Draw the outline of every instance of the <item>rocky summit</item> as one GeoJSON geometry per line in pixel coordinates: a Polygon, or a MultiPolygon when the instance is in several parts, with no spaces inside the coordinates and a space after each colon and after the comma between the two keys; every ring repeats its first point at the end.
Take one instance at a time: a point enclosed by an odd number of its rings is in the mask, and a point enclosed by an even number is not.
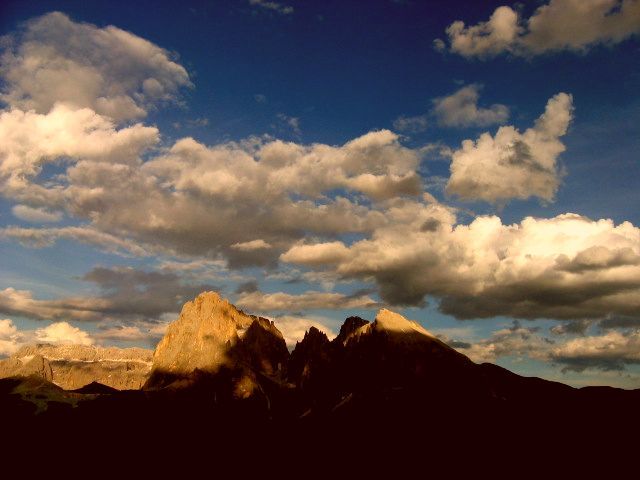
{"type": "Polygon", "coordinates": [[[257,387],[257,376],[267,376],[279,379],[284,374],[289,355],[283,336],[271,321],[264,318],[246,314],[214,292],[204,292],[192,301],[185,303],[178,319],[169,326],[165,335],[155,350],[151,375],[144,388],[155,389],[172,385],[178,387],[190,385],[197,377],[230,374],[235,380],[235,390],[243,397],[249,396],[257,387]]]}
{"type": "Polygon", "coordinates": [[[156,347],[153,357],[153,370],[180,375],[189,374],[197,369],[214,372],[228,361],[227,354],[253,322],[253,318],[245,314],[214,292],[206,292],[184,305],[178,319],[169,325],[165,335],[156,347]]]}

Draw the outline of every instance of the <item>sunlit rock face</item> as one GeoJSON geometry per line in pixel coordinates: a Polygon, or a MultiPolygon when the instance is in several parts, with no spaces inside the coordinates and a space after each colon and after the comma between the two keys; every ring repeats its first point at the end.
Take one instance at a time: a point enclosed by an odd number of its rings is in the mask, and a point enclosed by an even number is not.
{"type": "Polygon", "coordinates": [[[170,324],[165,335],[156,348],[153,358],[153,369],[176,374],[187,374],[197,369],[213,372],[228,361],[227,354],[230,349],[236,345],[239,339],[254,321],[252,317],[243,313],[234,306],[214,292],[206,292],[201,294],[195,299],[185,304],[178,319],[170,324]]]}
{"type": "Polygon", "coordinates": [[[156,388],[166,386],[177,379],[192,378],[196,375],[206,374],[211,375],[218,373],[222,370],[234,372],[234,387],[241,397],[250,396],[256,388],[256,374],[263,374],[269,376],[278,376],[284,372],[289,355],[282,335],[272,322],[264,318],[245,314],[215,292],[204,292],[195,299],[185,304],[178,319],[169,326],[165,335],[156,348],[153,358],[153,371],[146,388],[156,388]]]}
{"type": "Polygon", "coordinates": [[[67,390],[73,390],[95,382],[120,390],[139,389],[145,382],[151,369],[151,351],[139,348],[122,349],[113,347],[108,348],[82,345],[59,345],[38,344],[23,347],[10,358],[0,361],[0,377],[35,375],[49,381],[67,390]]]}
{"type": "Polygon", "coordinates": [[[34,375],[48,381],[53,381],[53,372],[49,361],[40,355],[20,356],[17,354],[7,359],[0,360],[0,378],[5,378],[15,376],[20,376],[25,377],[34,375]]]}

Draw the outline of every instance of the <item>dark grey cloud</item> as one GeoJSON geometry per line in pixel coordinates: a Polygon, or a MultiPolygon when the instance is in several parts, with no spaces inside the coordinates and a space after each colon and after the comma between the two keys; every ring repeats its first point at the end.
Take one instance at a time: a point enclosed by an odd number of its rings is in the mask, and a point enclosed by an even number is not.
{"type": "Polygon", "coordinates": [[[183,304],[205,290],[221,290],[215,285],[204,283],[188,283],[175,274],[140,270],[128,267],[96,267],[81,278],[98,286],[98,294],[94,296],[78,296],[47,300],[34,298],[31,292],[18,290],[10,288],[0,291],[0,314],[21,316],[38,320],[72,320],[79,321],[135,323],[142,321],[159,321],[163,315],[179,312],[183,304]]]}
{"type": "Polygon", "coordinates": [[[598,322],[598,325],[601,329],[606,330],[617,328],[640,328],[640,318],[629,316],[611,315],[598,322]]]}
{"type": "Polygon", "coordinates": [[[589,319],[581,319],[579,320],[568,321],[561,324],[555,326],[550,329],[551,333],[558,335],[573,335],[571,334],[585,335],[590,326],[595,322],[589,319]]]}
{"type": "Polygon", "coordinates": [[[259,285],[257,281],[255,280],[249,280],[249,281],[239,284],[235,290],[235,294],[250,293],[259,291],[259,285]]]}
{"type": "MultiPolygon", "coordinates": [[[[585,281],[559,286],[562,278],[557,270],[550,269],[535,277],[485,289],[482,295],[469,296],[448,295],[443,297],[440,306],[441,311],[463,320],[492,317],[500,315],[526,319],[548,318],[573,320],[577,317],[601,318],[609,313],[610,306],[608,299],[614,297],[635,294],[639,287],[637,280],[633,278],[602,279],[598,281],[585,281]]],[[[620,306],[619,312],[632,316],[638,316],[637,305],[631,301],[620,306]]]]}
{"type": "Polygon", "coordinates": [[[213,290],[220,291],[220,287],[215,285],[200,283],[195,284],[185,283],[178,274],[139,270],[128,267],[116,267],[112,268],[96,267],[83,276],[83,280],[93,283],[99,287],[100,293],[99,297],[107,303],[100,309],[100,313],[111,316],[126,317],[137,317],[147,319],[156,319],[167,313],[179,312],[183,304],[203,291],[213,290]]]}
{"type": "Polygon", "coordinates": [[[610,330],[602,335],[582,337],[568,341],[551,350],[549,356],[549,360],[563,366],[563,371],[570,371],[581,372],[588,369],[606,371],[620,371],[625,370],[627,366],[640,364],[640,329],[633,329],[625,331],[610,330]]]}
{"type": "Polygon", "coordinates": [[[582,273],[592,271],[602,270],[629,265],[640,265],[640,255],[635,252],[629,247],[615,249],[611,249],[605,246],[593,246],[579,253],[570,261],[566,256],[562,256],[557,259],[558,269],[573,273],[582,273]]]}
{"type": "Polygon", "coordinates": [[[552,363],[561,368],[563,372],[582,372],[586,370],[613,371],[624,371],[627,366],[640,364],[640,328],[623,331],[613,330],[597,335],[566,334],[566,338],[548,338],[542,334],[538,327],[524,327],[517,321],[510,326],[494,332],[487,338],[474,342],[448,342],[455,348],[477,362],[493,362],[502,357],[526,357],[540,361],[552,363]]]}
{"type": "Polygon", "coordinates": [[[431,218],[429,219],[428,219],[423,223],[421,227],[421,231],[426,232],[432,232],[437,231],[441,224],[440,220],[436,218],[431,218]]]}

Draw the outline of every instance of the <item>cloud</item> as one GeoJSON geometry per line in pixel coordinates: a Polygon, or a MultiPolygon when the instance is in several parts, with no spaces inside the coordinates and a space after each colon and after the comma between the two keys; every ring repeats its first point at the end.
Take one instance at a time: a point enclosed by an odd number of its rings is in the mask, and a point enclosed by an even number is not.
{"type": "Polygon", "coordinates": [[[192,128],[200,128],[209,126],[210,123],[208,118],[202,117],[198,117],[200,118],[191,119],[187,121],[187,126],[191,127],[192,128]]]}
{"type": "Polygon", "coordinates": [[[299,117],[291,117],[286,115],[282,113],[277,114],[278,119],[288,126],[292,130],[295,135],[301,135],[300,122],[299,117]]]}
{"type": "Polygon", "coordinates": [[[140,124],[118,129],[110,119],[99,115],[87,108],[75,110],[65,104],[55,104],[51,110],[45,114],[15,109],[0,112],[0,194],[42,206],[61,206],[64,202],[62,188],[57,181],[45,187],[32,182],[40,174],[44,165],[54,163],[59,165],[79,159],[99,163],[109,163],[112,168],[120,168],[140,162],[139,157],[146,150],[157,143],[159,139],[159,131],[154,127],[146,127],[140,124]]]}
{"type": "Polygon", "coordinates": [[[534,327],[523,327],[516,321],[511,327],[499,330],[493,333],[489,338],[473,343],[451,345],[478,363],[488,362],[493,363],[500,358],[508,356],[519,358],[527,357],[545,361],[547,353],[552,343],[547,339],[537,334],[537,329],[534,327]]]}
{"type": "Polygon", "coordinates": [[[32,292],[24,290],[17,290],[13,288],[6,288],[0,291],[0,312],[10,315],[24,316],[30,318],[40,320],[56,320],[69,319],[83,321],[94,321],[99,319],[99,311],[107,306],[107,302],[101,299],[84,297],[72,297],[55,300],[40,300],[33,298],[32,292]]]}
{"type": "Polygon", "coordinates": [[[540,334],[538,328],[533,327],[529,328],[521,326],[517,321],[512,326],[496,331],[489,337],[473,343],[449,342],[449,344],[478,363],[485,362],[494,362],[500,358],[511,357],[519,359],[528,358],[544,362],[550,362],[561,366],[563,372],[573,371],[582,372],[586,370],[617,371],[624,370],[627,365],[640,364],[640,330],[636,329],[625,331],[611,331],[601,335],[582,336],[561,341],[550,339],[540,334]]]}
{"type": "MultiPolygon", "coordinates": [[[[128,95],[139,109],[165,102],[152,78],[174,97],[189,77],[162,49],[115,28],[76,24],[60,13],[29,22],[22,33],[13,35],[5,54],[10,60],[2,71],[8,108],[0,113],[0,194],[23,207],[63,213],[74,225],[57,228],[2,228],[1,236],[44,247],[59,239],[71,239],[123,254],[172,256],[175,265],[155,274],[119,269],[97,270],[86,277],[100,290],[97,296],[45,300],[34,298],[31,292],[7,289],[0,296],[0,311],[49,320],[93,320],[119,318],[125,326],[141,320],[158,321],[168,312],[175,312],[181,299],[206,285],[205,274],[257,265],[275,269],[279,262],[301,264],[305,270],[294,277],[317,280],[329,289],[335,282],[356,280],[376,285],[384,300],[399,305],[421,305],[432,295],[443,311],[464,319],[508,314],[519,318],[599,319],[609,316],[638,317],[638,228],[627,222],[617,225],[608,219],[594,221],[570,213],[547,219],[528,218],[509,226],[495,216],[477,217],[468,224],[459,224],[455,211],[427,195],[418,168],[426,150],[405,148],[397,134],[388,130],[371,131],[341,145],[288,143],[265,136],[207,145],[187,137],[160,148],[157,128],[117,121],[126,117],[101,110],[98,99],[128,95]],[[79,103],[67,103],[51,68],[77,90],[79,103]],[[97,91],[73,84],[86,69],[99,78],[97,91]],[[44,52],[43,76],[29,70],[38,67],[32,52],[44,52]],[[179,269],[191,272],[187,281],[176,276],[179,269]],[[130,48],[145,56],[133,63],[130,48]],[[25,67],[29,72],[17,77],[14,70],[25,67]],[[120,290],[106,281],[116,277],[120,290]],[[197,269],[192,262],[206,263],[207,268],[197,269]],[[77,40],[67,51],[60,45],[77,40]],[[70,69],[68,60],[84,67],[70,69]]],[[[565,147],[559,140],[571,121],[572,101],[568,93],[555,95],[533,127],[521,132],[509,125],[466,142],[452,154],[452,172],[447,191],[464,199],[503,203],[510,199],[535,196],[551,202],[559,185],[560,171],[556,159],[565,147]]],[[[253,291],[240,294],[248,305],[292,311],[316,308],[363,308],[376,303],[366,293],[356,297],[332,292],[308,292],[297,295],[253,291]]],[[[483,121],[492,107],[480,107],[472,101],[470,110],[483,121]]]]}
{"type": "Polygon", "coordinates": [[[427,115],[418,115],[409,117],[405,116],[401,116],[394,120],[393,125],[394,129],[403,132],[413,133],[417,133],[425,131],[428,127],[429,123],[427,115]]]}
{"type": "Polygon", "coordinates": [[[305,245],[296,245],[292,247],[280,257],[284,262],[308,265],[316,265],[335,264],[347,259],[350,253],[348,248],[340,241],[326,243],[305,245]]]}
{"type": "Polygon", "coordinates": [[[119,121],[143,117],[154,104],[176,100],[178,89],[191,85],[187,71],[179,64],[171,60],[168,52],[146,40],[113,26],[101,28],[91,24],[75,22],[63,13],[53,12],[29,21],[20,32],[6,38],[0,64],[0,73],[5,81],[0,99],[12,107],[25,111],[33,110],[40,114],[46,114],[58,103],[64,103],[76,109],[89,108],[98,114],[119,121]]]}
{"type": "Polygon", "coordinates": [[[582,319],[578,320],[575,320],[562,323],[551,328],[550,331],[555,335],[574,335],[576,334],[581,335],[585,335],[587,331],[591,326],[594,322],[590,319],[582,319]]]}
{"type": "Polygon", "coordinates": [[[0,238],[10,238],[18,240],[24,245],[39,248],[49,246],[61,239],[68,239],[95,246],[108,252],[123,256],[146,256],[150,254],[147,251],[129,239],[125,239],[87,227],[38,228],[40,229],[31,228],[8,227],[4,228],[0,228],[0,238]]]}
{"type": "MultiPolygon", "coordinates": [[[[62,229],[3,229],[3,236],[17,238],[38,245],[47,245],[57,238],[73,238],[95,244],[139,254],[157,252],[188,256],[203,256],[213,260],[225,255],[232,266],[272,265],[284,250],[307,234],[326,235],[367,232],[384,220],[381,212],[368,202],[378,203],[397,196],[419,195],[422,182],[416,170],[420,160],[420,154],[401,145],[397,135],[387,130],[371,132],[340,146],[317,144],[309,145],[255,138],[240,143],[230,142],[209,147],[189,138],[181,139],[165,152],[142,163],[138,157],[141,150],[156,138],[156,129],[140,137],[124,129],[111,131],[107,137],[122,135],[131,141],[95,142],[96,158],[90,156],[92,152],[60,150],[69,164],[64,173],[52,179],[36,177],[40,167],[29,164],[30,173],[14,176],[15,170],[7,167],[9,177],[3,193],[33,207],[63,209],[69,217],[91,223],[62,229]],[[237,247],[257,238],[273,247],[259,252],[237,247]],[[109,144],[126,145],[124,156],[115,148],[109,149],[109,144]],[[72,153],[82,156],[78,162],[69,157],[72,153]],[[366,200],[346,196],[347,192],[366,200]]],[[[24,154],[29,158],[55,160],[56,150],[46,156],[39,154],[40,145],[24,154]]],[[[81,134],[74,150],[83,143],[81,134]]]]}
{"type": "Polygon", "coordinates": [[[341,277],[376,282],[383,300],[396,305],[421,305],[427,295],[439,298],[439,310],[462,319],[483,318],[503,315],[518,318],[550,318],[563,319],[602,318],[611,314],[637,317],[640,305],[640,265],[636,262],[640,251],[640,229],[627,222],[616,225],[610,220],[593,220],[574,214],[566,214],[547,219],[528,217],[518,224],[506,225],[496,216],[479,216],[468,224],[458,224],[454,210],[443,205],[405,200],[395,202],[386,213],[387,223],[374,231],[370,238],[356,241],[350,245],[331,242],[306,245],[304,249],[294,246],[280,259],[304,266],[331,272],[341,277]],[[568,265],[581,261],[595,247],[608,249],[608,255],[599,254],[601,258],[613,258],[617,261],[599,263],[597,268],[577,270],[567,269],[568,265]]]}
{"type": "MultiPolygon", "coordinates": [[[[451,51],[467,57],[482,57],[494,56],[509,50],[520,34],[521,28],[518,24],[518,14],[508,6],[501,6],[496,9],[487,22],[482,22],[474,26],[466,27],[463,21],[454,21],[446,30],[449,40],[451,51]]],[[[435,45],[444,45],[439,43],[435,45]]]]}
{"type": "Polygon", "coordinates": [[[399,131],[413,133],[425,131],[429,124],[429,116],[434,117],[440,126],[451,127],[470,127],[474,126],[481,127],[503,123],[509,118],[509,110],[507,106],[500,104],[494,104],[486,108],[478,106],[479,95],[482,85],[473,84],[464,87],[448,96],[433,99],[433,109],[427,114],[410,117],[402,116],[398,117],[393,123],[394,128],[399,131]]]}
{"type": "MultiPolygon", "coordinates": [[[[31,21],[7,41],[6,66],[1,72],[6,86],[4,94],[10,108],[0,113],[0,194],[16,203],[16,212],[60,212],[75,224],[59,228],[4,227],[0,235],[34,246],[47,246],[60,239],[71,239],[99,247],[111,253],[142,256],[162,253],[189,261],[202,258],[212,261],[226,260],[232,269],[255,265],[273,268],[282,253],[308,235],[322,238],[346,234],[365,235],[384,221],[384,202],[394,197],[419,195],[423,188],[418,169],[422,153],[402,146],[397,135],[387,130],[373,131],[338,146],[322,144],[306,145],[253,136],[240,142],[226,142],[208,146],[186,137],[160,150],[158,128],[129,123],[120,128],[117,122],[138,115],[116,115],[100,107],[102,99],[128,96],[138,109],[165,102],[158,84],[175,99],[180,86],[188,84],[186,72],[159,47],[116,28],[77,23],[57,12],[31,21]],[[73,98],[65,97],[64,85],[73,86],[73,98]],[[76,84],[85,72],[94,82],[76,84]]],[[[284,118],[294,129],[300,126],[292,116],[284,118]]]]}
{"type": "Polygon", "coordinates": [[[249,280],[238,285],[235,291],[236,294],[249,293],[255,292],[259,290],[259,285],[257,281],[255,280],[249,280]]]}
{"type": "Polygon", "coordinates": [[[367,295],[352,296],[339,293],[309,291],[299,294],[291,294],[283,292],[271,293],[266,293],[258,291],[240,293],[236,302],[239,307],[255,312],[272,312],[276,311],[295,312],[318,309],[352,309],[377,308],[381,305],[367,295]]]}
{"type": "Polygon", "coordinates": [[[499,104],[494,104],[487,108],[478,108],[479,93],[481,86],[474,84],[463,87],[449,96],[437,98],[433,101],[434,105],[433,111],[440,125],[452,127],[466,127],[475,126],[482,127],[491,125],[504,123],[509,117],[509,109],[505,105],[499,104]]]}
{"type": "Polygon", "coordinates": [[[97,342],[102,343],[109,344],[113,342],[127,342],[138,343],[143,342],[154,348],[157,343],[161,340],[170,322],[160,322],[156,323],[146,322],[137,322],[133,325],[102,325],[98,332],[92,336],[97,342]]]}
{"type": "Polygon", "coordinates": [[[193,298],[203,291],[219,289],[211,284],[185,282],[174,273],[139,270],[129,267],[96,267],[83,276],[83,280],[94,284],[100,291],[99,296],[79,296],[45,300],[34,298],[32,292],[10,288],[0,290],[0,312],[9,315],[16,315],[38,320],[67,320],[91,322],[123,322],[127,325],[134,325],[140,321],[161,322],[165,315],[177,314],[185,302],[193,298]]]}
{"type": "MultiPolygon", "coordinates": [[[[640,32],[640,3],[636,0],[553,0],[539,7],[528,19],[520,17],[517,11],[507,6],[498,7],[487,21],[466,27],[463,21],[454,21],[446,30],[451,51],[468,58],[485,58],[507,53],[516,56],[530,56],[565,50],[577,52],[584,52],[598,44],[616,44],[640,32]]],[[[444,49],[446,45],[440,40],[435,46],[444,49]]]]}
{"type": "Polygon", "coordinates": [[[88,333],[78,328],[73,326],[66,322],[56,322],[46,327],[35,330],[35,338],[38,343],[61,344],[70,344],[89,345],[93,344],[93,340],[88,333]]]}
{"type": "Polygon", "coordinates": [[[0,357],[9,356],[17,352],[22,346],[37,343],[62,344],[69,344],[92,345],[94,342],[93,338],[86,332],[66,322],[58,322],[52,323],[45,327],[34,330],[22,330],[18,329],[11,319],[0,320],[0,357]]]}
{"type": "Polygon", "coordinates": [[[219,290],[217,286],[206,283],[188,283],[175,273],[141,270],[130,267],[96,267],[83,276],[83,280],[95,284],[100,290],[101,294],[99,298],[106,303],[100,311],[101,314],[121,318],[131,318],[135,320],[160,320],[166,314],[176,314],[181,310],[182,305],[204,291],[219,290]]]}
{"type": "Polygon", "coordinates": [[[231,245],[231,248],[241,251],[251,251],[267,249],[271,248],[270,244],[261,239],[258,239],[250,241],[237,243],[231,245]]]}
{"type": "Polygon", "coordinates": [[[618,315],[611,314],[606,316],[606,317],[598,322],[598,327],[603,330],[607,330],[617,328],[640,328],[640,318],[632,316],[618,315]]]}
{"type": "Polygon", "coordinates": [[[436,51],[441,52],[443,52],[447,50],[446,43],[441,39],[437,38],[433,40],[433,47],[436,51]]]}
{"type": "Polygon", "coordinates": [[[12,319],[2,319],[0,322],[0,358],[4,356],[9,356],[16,352],[20,347],[22,345],[23,335],[13,323],[12,319]]]}
{"type": "Polygon", "coordinates": [[[273,318],[273,320],[276,326],[281,332],[289,349],[294,348],[297,342],[301,341],[304,337],[305,333],[312,327],[314,327],[326,334],[329,339],[335,338],[336,334],[333,329],[325,324],[330,322],[324,319],[321,321],[313,319],[288,316],[280,316],[273,318]]]}
{"type": "Polygon", "coordinates": [[[629,332],[611,331],[603,335],[582,337],[570,340],[552,349],[549,356],[550,360],[564,365],[564,370],[581,372],[587,369],[596,369],[605,371],[614,370],[623,370],[627,364],[640,364],[640,330],[627,331],[629,332]]]}
{"type": "Polygon", "coordinates": [[[566,149],[559,138],[565,135],[572,118],[572,96],[565,93],[559,93],[548,101],[544,112],[536,121],[535,125],[521,133],[513,126],[500,127],[494,137],[484,132],[476,141],[468,140],[462,141],[462,148],[452,153],[451,174],[446,186],[446,192],[467,201],[475,201],[480,200],[492,203],[502,203],[512,199],[525,199],[535,196],[546,201],[553,201],[560,183],[561,171],[557,164],[558,156],[566,149]]]}
{"type": "Polygon", "coordinates": [[[53,223],[58,222],[62,219],[63,215],[61,212],[50,212],[44,209],[38,208],[34,208],[24,205],[15,205],[12,209],[13,215],[21,220],[33,223],[53,223]]]}
{"type": "Polygon", "coordinates": [[[285,5],[278,2],[265,0],[249,0],[249,4],[252,6],[255,6],[268,11],[274,12],[281,15],[288,15],[294,13],[294,8],[290,6],[285,5]]]}

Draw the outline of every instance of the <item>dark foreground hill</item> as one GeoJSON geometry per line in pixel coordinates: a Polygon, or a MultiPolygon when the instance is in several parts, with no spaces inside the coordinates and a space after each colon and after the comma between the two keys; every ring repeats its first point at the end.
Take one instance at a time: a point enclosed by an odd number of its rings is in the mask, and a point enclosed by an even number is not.
{"type": "Polygon", "coordinates": [[[96,383],[68,392],[37,376],[0,379],[0,418],[5,438],[69,437],[73,443],[108,441],[118,448],[138,448],[159,442],[163,448],[223,448],[246,454],[251,443],[263,449],[341,452],[349,456],[365,454],[364,447],[374,441],[382,456],[404,449],[452,449],[479,450],[495,444],[508,449],[531,447],[568,449],[583,441],[586,446],[619,440],[624,434],[637,431],[640,390],[628,391],[610,388],[577,388],[536,378],[525,378],[492,364],[477,364],[439,340],[421,326],[385,309],[380,311],[373,322],[356,317],[348,317],[334,341],[312,327],[290,355],[281,334],[270,320],[245,314],[214,293],[206,293],[186,304],[178,320],[171,325],[154,353],[152,371],[142,390],[119,391],[96,383]]]}

